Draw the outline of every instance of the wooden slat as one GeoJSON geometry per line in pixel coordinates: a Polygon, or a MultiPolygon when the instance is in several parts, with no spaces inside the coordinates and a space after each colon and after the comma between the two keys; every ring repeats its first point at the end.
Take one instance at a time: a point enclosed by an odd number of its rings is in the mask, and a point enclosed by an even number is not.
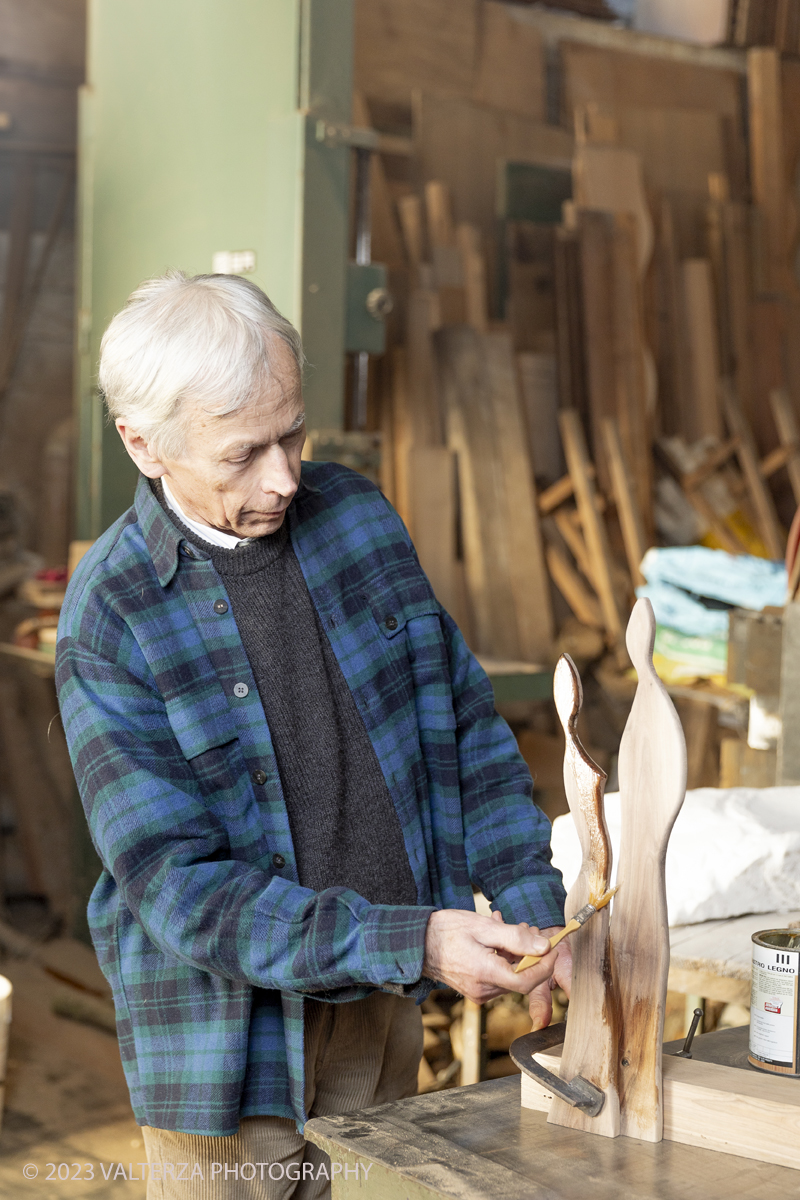
{"type": "Polygon", "coordinates": [[[533,662],[545,660],[552,646],[554,631],[549,589],[538,518],[538,508],[511,338],[505,333],[492,333],[482,339],[490,398],[498,465],[502,477],[505,496],[504,512],[509,545],[510,583],[515,609],[521,659],[533,662]]]}
{"type": "Polygon", "coordinates": [[[556,335],[556,351],[560,407],[574,407],[584,420],[588,420],[586,367],[584,355],[583,306],[581,278],[580,245],[576,230],[559,227],[555,230],[554,253],[554,268],[556,335]]]}
{"type": "MultiPolygon", "coordinates": [[[[557,419],[558,403],[557,370],[554,356],[550,354],[522,353],[517,355],[517,360],[521,397],[524,411],[530,459],[537,484],[549,483],[565,469],[557,419]]],[[[542,512],[540,494],[539,507],[542,512]]]]}
{"type": "Polygon", "coordinates": [[[783,133],[783,95],[780,54],[775,48],[758,46],[748,51],[748,87],[751,175],[754,201],[758,205],[762,218],[766,254],[763,266],[763,284],[767,291],[798,299],[800,295],[789,252],[797,219],[796,203],[790,193],[783,133]]]}
{"type": "Polygon", "coordinates": [[[440,400],[431,339],[441,320],[439,296],[435,291],[420,288],[412,291],[408,303],[407,324],[409,409],[414,442],[421,445],[444,445],[444,428],[443,413],[440,400]]]}
{"type": "Polygon", "coordinates": [[[781,389],[774,389],[770,395],[770,402],[781,445],[792,452],[786,463],[796,505],[800,506],[800,434],[794,409],[787,393],[781,389]]]}
{"type": "Polygon", "coordinates": [[[581,572],[596,592],[597,585],[593,575],[593,567],[587,550],[580,523],[579,515],[575,509],[569,510],[566,506],[555,511],[553,518],[555,525],[574,558],[581,572]]]}
{"type": "Polygon", "coordinates": [[[426,182],[424,192],[429,244],[431,248],[455,245],[455,232],[452,209],[452,198],[447,184],[437,179],[431,179],[426,182]]]}
{"type": "Polygon", "coordinates": [[[617,414],[617,391],[613,305],[609,301],[609,289],[613,276],[613,215],[598,212],[580,211],[578,215],[584,338],[592,451],[601,489],[605,492],[610,491],[610,476],[603,449],[601,426],[602,419],[617,414]]]}
{"type": "Polygon", "coordinates": [[[771,557],[775,559],[782,558],[785,548],[785,538],[782,533],[774,502],[760,471],[758,457],[752,434],[730,383],[726,381],[720,386],[726,418],[730,432],[737,440],[737,455],[745,480],[758,525],[758,531],[771,557]]]}
{"type": "Polygon", "coordinates": [[[612,481],[613,494],[622,533],[629,570],[634,588],[646,583],[639,567],[648,547],[648,542],[639,510],[628,464],[625,458],[617,424],[613,419],[607,418],[603,423],[603,431],[612,481]]]}
{"type": "Polygon", "coordinates": [[[662,314],[658,348],[659,414],[663,433],[669,435],[681,434],[688,426],[691,405],[690,396],[691,387],[686,350],[686,329],[683,308],[683,291],[673,207],[669,200],[662,199],[659,217],[657,253],[662,314]]]}
{"type": "MultiPolygon", "coordinates": [[[[617,417],[619,434],[627,461],[640,520],[646,537],[652,541],[654,533],[652,494],[652,441],[649,415],[655,409],[655,396],[649,394],[648,380],[654,375],[654,368],[649,367],[651,356],[645,338],[641,291],[636,271],[634,218],[628,213],[618,213],[615,219],[613,250],[614,267],[613,294],[616,373],[617,383],[617,417]]],[[[609,460],[608,466],[613,484],[614,478],[613,469],[609,460]]]]}
{"type": "Polygon", "coordinates": [[[716,310],[710,261],[706,259],[689,259],[682,263],[683,304],[685,317],[685,336],[689,359],[691,384],[691,406],[688,415],[691,423],[683,430],[686,440],[690,442],[706,437],[722,437],[722,420],[718,397],[720,374],[716,310]]]}
{"type": "MultiPolygon", "coordinates": [[[[424,230],[421,198],[414,193],[398,198],[397,205],[398,216],[406,255],[409,262],[416,273],[424,257],[424,230]]],[[[419,282],[418,278],[414,278],[415,285],[419,282]]]]}
{"type": "Polygon", "coordinates": [[[435,342],[447,422],[448,444],[458,457],[462,531],[465,567],[474,626],[476,652],[499,658],[521,659],[515,607],[510,585],[511,569],[506,510],[506,497],[495,451],[495,434],[492,407],[487,378],[483,339],[468,327],[442,328],[435,336],[435,342]]]}
{"type": "Polygon", "coordinates": [[[572,480],[588,553],[592,566],[592,575],[596,583],[599,601],[607,634],[610,641],[620,652],[623,629],[623,622],[614,591],[612,562],[605,527],[597,511],[594,486],[587,470],[588,460],[584,435],[577,414],[572,410],[563,410],[560,415],[560,425],[568,469],[572,480]]]}
{"type": "Polygon", "coordinates": [[[463,221],[456,229],[456,240],[461,257],[466,309],[466,322],[478,332],[486,332],[488,325],[488,313],[486,263],[481,247],[479,229],[463,221]]]}
{"type": "Polygon", "coordinates": [[[456,557],[456,486],[455,464],[452,452],[445,446],[411,446],[408,458],[408,476],[410,531],[422,567],[429,579],[437,597],[465,633],[468,620],[464,611],[464,597],[456,557]]]}
{"type": "Polygon", "coordinates": [[[567,474],[559,479],[548,488],[539,494],[539,510],[542,515],[548,514],[573,495],[574,489],[571,477],[567,474]]]}
{"type": "Polygon", "coordinates": [[[566,554],[557,546],[548,543],[545,551],[547,566],[554,583],[579,621],[593,629],[602,630],[604,627],[599,605],[596,598],[589,590],[571,564],[566,554]]]}

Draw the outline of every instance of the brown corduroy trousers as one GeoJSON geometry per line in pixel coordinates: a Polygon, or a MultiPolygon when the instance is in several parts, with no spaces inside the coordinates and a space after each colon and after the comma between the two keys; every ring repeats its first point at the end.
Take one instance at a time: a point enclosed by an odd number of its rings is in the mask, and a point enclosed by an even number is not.
{"type": "MultiPolygon", "coordinates": [[[[296,1200],[323,1200],[330,1195],[331,1164],[327,1155],[297,1132],[294,1120],[271,1116],[244,1117],[236,1134],[224,1138],[142,1127],[148,1161],[147,1200],[296,1200]]],[[[412,1000],[376,991],[364,999],[338,1005],[306,1000],[304,1037],[306,1081],[306,1107],[309,1117],[334,1115],[375,1106],[415,1094],[423,1036],[420,1010],[412,1000]]]]}

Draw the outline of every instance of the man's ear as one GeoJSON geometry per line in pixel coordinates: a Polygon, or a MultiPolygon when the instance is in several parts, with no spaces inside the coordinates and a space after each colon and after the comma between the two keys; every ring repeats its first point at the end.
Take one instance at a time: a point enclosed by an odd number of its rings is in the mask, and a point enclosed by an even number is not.
{"type": "Polygon", "coordinates": [[[129,455],[142,473],[146,476],[153,479],[161,477],[166,473],[166,468],[159,459],[153,457],[147,444],[140,434],[127,424],[124,418],[115,420],[115,425],[129,455]]]}

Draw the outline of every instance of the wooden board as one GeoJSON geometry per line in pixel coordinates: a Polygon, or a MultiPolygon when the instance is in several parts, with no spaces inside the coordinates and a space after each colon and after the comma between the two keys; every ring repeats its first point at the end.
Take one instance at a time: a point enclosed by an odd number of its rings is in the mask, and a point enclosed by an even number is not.
{"type": "Polygon", "coordinates": [[[565,124],[571,126],[575,107],[595,100],[602,108],[614,111],[639,108],[669,109],[678,106],[684,109],[702,109],[741,120],[741,75],[736,71],[613,49],[564,40],[560,46],[564,77],[565,124]]]}
{"type": "Polygon", "coordinates": [[[602,630],[604,626],[599,604],[596,598],[585,585],[580,576],[575,570],[565,552],[560,546],[549,543],[546,548],[546,562],[553,582],[579,621],[593,629],[602,630]]]}
{"type": "Polygon", "coordinates": [[[617,387],[614,349],[615,339],[613,306],[609,302],[609,285],[613,278],[613,253],[614,219],[610,213],[580,211],[577,215],[580,252],[580,281],[581,285],[583,342],[586,368],[586,397],[593,459],[597,467],[601,490],[610,492],[610,476],[603,448],[601,425],[602,419],[617,415],[617,387]]]}
{"type": "Polygon", "coordinates": [[[783,389],[774,389],[770,395],[770,402],[781,445],[795,451],[787,463],[787,468],[795,501],[800,507],[800,431],[798,427],[796,414],[788,395],[783,389]]]}
{"type": "MultiPolygon", "coordinates": [[[[613,235],[613,289],[612,293],[617,397],[616,410],[621,442],[628,464],[636,502],[645,534],[649,539],[653,539],[652,416],[655,409],[655,368],[645,336],[642,289],[637,273],[635,219],[630,213],[618,213],[615,217],[613,235]]],[[[614,478],[611,461],[607,465],[613,484],[614,478]]],[[[608,445],[603,438],[603,449],[608,445]]]]}
{"type": "Polygon", "coordinates": [[[687,348],[690,380],[690,405],[685,415],[686,423],[681,433],[689,443],[704,437],[721,438],[723,430],[718,395],[720,371],[717,335],[717,320],[711,266],[709,259],[688,259],[681,264],[682,293],[685,344],[687,348]]]}
{"type": "Polygon", "coordinates": [[[473,98],[477,101],[539,121],[544,121],[546,112],[546,69],[543,37],[537,29],[516,19],[513,10],[495,0],[486,0],[480,8],[477,60],[473,98]]]}
{"type": "Polygon", "coordinates": [[[506,244],[508,267],[508,291],[507,316],[510,323],[515,347],[519,351],[532,351],[545,352],[554,350],[556,316],[555,305],[554,254],[554,227],[527,221],[509,221],[506,226],[506,244]]]}
{"type": "Polygon", "coordinates": [[[790,254],[796,240],[798,219],[796,203],[790,189],[783,133],[784,100],[782,84],[780,55],[775,49],[758,46],[748,51],[748,89],[751,169],[753,196],[761,214],[764,249],[760,281],[765,291],[799,299],[800,294],[790,254]]]}
{"type": "Polygon", "coordinates": [[[493,243],[496,233],[495,201],[498,165],[502,160],[527,161],[568,168],[572,157],[573,139],[566,131],[468,100],[419,93],[414,99],[414,161],[419,183],[432,179],[442,180],[451,190],[456,224],[466,220],[479,228],[484,245],[493,243]]]}
{"type": "Polygon", "coordinates": [[[605,527],[598,511],[595,488],[588,470],[589,464],[584,435],[577,415],[574,410],[562,410],[559,418],[563,444],[569,472],[572,481],[592,570],[592,578],[596,586],[604,623],[609,641],[624,656],[621,644],[623,624],[613,585],[613,567],[605,527]]]}
{"type": "Polygon", "coordinates": [[[622,1133],[648,1141],[660,1141],[663,1122],[660,1060],[669,962],[668,925],[664,876],[667,845],[672,827],[683,802],[686,783],[686,753],[681,725],[671,701],[651,662],[656,624],[649,600],[639,599],[628,623],[626,642],[638,679],[637,691],[620,746],[618,765],[622,822],[617,880],[619,891],[613,902],[611,934],[615,984],[619,1006],[620,1032],[617,1063],[622,1133]]]}
{"type": "MultiPolygon", "coordinates": [[[[572,937],[573,973],[570,1007],[575,1019],[569,1019],[563,1051],[564,1078],[580,1075],[605,1092],[605,1102],[599,1115],[593,1118],[555,1097],[549,1115],[549,1122],[616,1138],[620,1129],[619,1101],[617,1096],[615,1051],[617,1011],[613,999],[608,907],[604,908],[572,937]]],[[[556,666],[553,685],[556,708],[565,735],[564,786],[582,849],[582,870],[568,893],[564,911],[570,916],[608,891],[611,872],[611,848],[603,810],[605,774],[589,757],[578,738],[576,725],[582,702],[582,687],[576,667],[570,658],[563,654],[556,666]]]]}
{"type": "Polygon", "coordinates": [[[608,462],[611,474],[613,494],[622,533],[628,565],[633,586],[638,587],[646,582],[639,567],[648,547],[648,543],[631,476],[630,470],[624,454],[617,423],[608,417],[602,424],[608,462]]]}
{"type": "Polygon", "coordinates": [[[466,326],[442,329],[434,336],[447,422],[448,444],[458,457],[465,567],[475,631],[475,651],[497,658],[538,661],[545,657],[552,635],[548,582],[540,546],[536,539],[536,504],[515,384],[512,348],[506,334],[481,336],[466,326]]]}
{"type": "Polygon", "coordinates": [[[434,7],[426,0],[355,0],[354,86],[368,97],[398,104],[410,104],[412,89],[426,87],[460,95],[470,94],[473,85],[478,37],[479,0],[438,0],[434,7]]]}
{"type": "Polygon", "coordinates": [[[562,477],[565,468],[557,421],[558,401],[558,387],[556,357],[552,354],[530,353],[519,353],[517,359],[521,397],[525,417],[529,452],[535,479],[539,482],[550,485],[562,477]]]}
{"type": "Polygon", "coordinates": [[[584,144],[576,147],[573,163],[574,201],[580,207],[605,212],[630,214],[636,219],[637,262],[640,274],[644,273],[652,255],[654,237],[652,220],[646,198],[641,158],[635,153],[619,146],[584,144]]]}
{"type": "Polygon", "coordinates": [[[785,538],[782,532],[772,496],[761,474],[757,453],[751,430],[742,412],[741,406],[728,380],[721,386],[726,420],[731,436],[737,439],[737,454],[758,526],[758,531],[772,559],[781,559],[785,552],[785,538]]]}
{"type": "Polygon", "coordinates": [[[462,564],[457,560],[456,549],[457,502],[456,491],[456,464],[452,452],[444,446],[411,446],[408,457],[409,528],[422,567],[430,581],[437,598],[454,619],[466,637],[470,630],[469,616],[466,607],[462,564]]]}
{"type": "Polygon", "coordinates": [[[520,660],[533,662],[546,661],[553,643],[554,629],[548,580],[539,525],[536,492],[530,458],[511,338],[505,333],[491,333],[482,338],[498,466],[502,478],[505,503],[503,512],[509,547],[510,585],[515,608],[520,660]]]}
{"type": "MultiPolygon", "coordinates": [[[[664,1055],[662,1060],[663,1082],[663,1135],[665,1140],[701,1147],[759,1161],[800,1169],[800,1090],[794,1080],[781,1079],[733,1067],[664,1055]]],[[[522,1075],[521,1107],[548,1112],[554,1096],[531,1077],[522,1075]]],[[[555,1074],[560,1074],[561,1046],[537,1056],[538,1060],[555,1074]]]]}
{"type": "MultiPolygon", "coordinates": [[[[679,107],[660,108],[638,106],[619,109],[614,114],[617,122],[619,143],[640,156],[645,182],[650,189],[670,193],[674,191],[692,192],[705,199],[708,193],[708,176],[710,172],[725,173],[727,168],[722,118],[717,112],[679,107]]],[[[675,97],[676,106],[681,98],[675,97]]]]}

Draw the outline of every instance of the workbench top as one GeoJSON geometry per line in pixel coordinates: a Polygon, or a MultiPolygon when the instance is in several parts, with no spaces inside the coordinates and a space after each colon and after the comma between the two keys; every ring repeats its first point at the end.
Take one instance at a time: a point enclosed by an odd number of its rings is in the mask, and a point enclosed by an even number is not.
{"type": "Polygon", "coordinates": [[[763,1196],[784,1197],[800,1195],[800,1171],[671,1142],[647,1143],[624,1137],[610,1139],[547,1124],[546,1114],[521,1109],[519,1075],[470,1086],[427,1094],[358,1113],[310,1120],[304,1134],[351,1171],[337,1177],[333,1193],[337,1200],[428,1200],[433,1197],[466,1200],[695,1200],[763,1200],[763,1196]],[[371,1163],[367,1177],[355,1176],[354,1165],[371,1163]]]}

